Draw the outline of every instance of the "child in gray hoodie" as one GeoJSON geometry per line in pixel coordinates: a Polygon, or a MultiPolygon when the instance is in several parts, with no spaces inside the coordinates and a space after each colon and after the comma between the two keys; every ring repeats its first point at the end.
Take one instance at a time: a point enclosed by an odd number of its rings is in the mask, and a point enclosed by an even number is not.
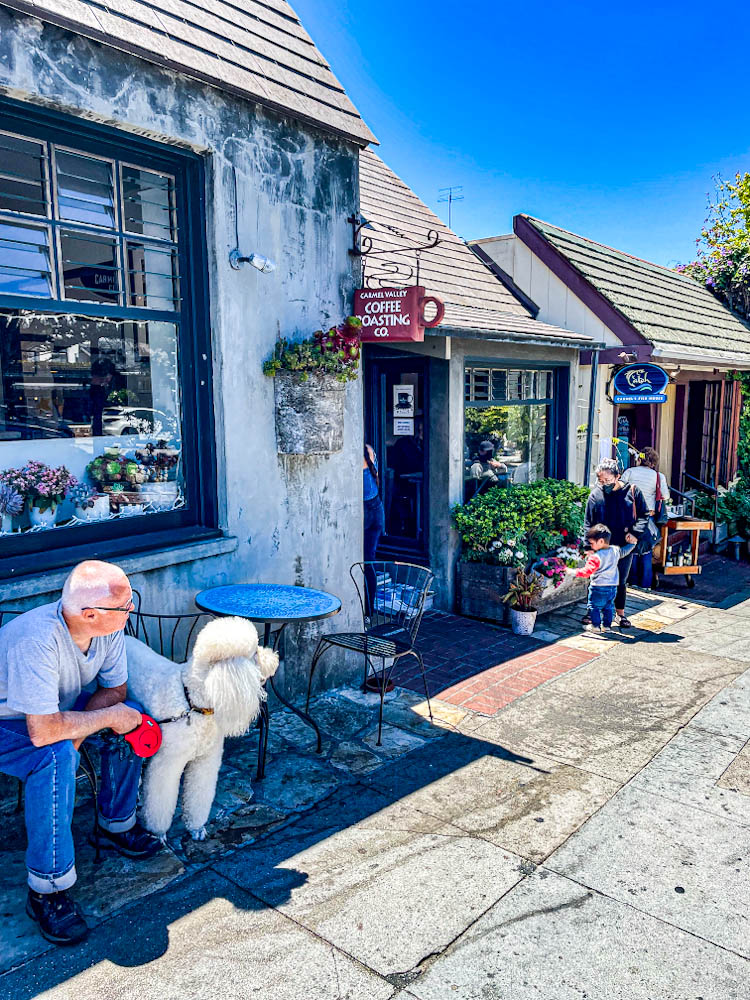
{"type": "Polygon", "coordinates": [[[573,572],[576,576],[590,579],[587,610],[592,622],[585,627],[587,632],[601,633],[611,628],[615,610],[615,599],[618,582],[618,564],[620,559],[630,553],[635,547],[632,543],[622,546],[610,545],[611,531],[606,525],[599,523],[592,526],[586,533],[586,538],[591,551],[583,568],[573,572]]]}

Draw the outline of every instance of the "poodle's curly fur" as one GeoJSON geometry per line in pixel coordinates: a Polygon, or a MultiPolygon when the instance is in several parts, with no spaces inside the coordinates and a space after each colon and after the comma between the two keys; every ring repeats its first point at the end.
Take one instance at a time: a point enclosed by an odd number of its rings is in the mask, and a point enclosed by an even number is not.
{"type": "Polygon", "coordinates": [[[243,734],[257,717],[266,694],[263,684],[278,668],[278,653],[259,646],[257,631],[251,622],[238,618],[219,618],[208,623],[197,636],[192,655],[186,663],[179,664],[157,653],[139,640],[129,636],[125,638],[128,666],[128,689],[155,720],[176,719],[162,725],[163,741],[160,749],[145,769],[142,814],[144,825],[157,836],[165,838],[175,812],[181,779],[184,772],[182,809],[185,825],[195,840],[205,839],[205,826],[214,799],[225,737],[243,734]],[[187,717],[177,718],[188,710],[185,687],[194,706],[213,709],[212,716],[191,712],[187,717]]]}

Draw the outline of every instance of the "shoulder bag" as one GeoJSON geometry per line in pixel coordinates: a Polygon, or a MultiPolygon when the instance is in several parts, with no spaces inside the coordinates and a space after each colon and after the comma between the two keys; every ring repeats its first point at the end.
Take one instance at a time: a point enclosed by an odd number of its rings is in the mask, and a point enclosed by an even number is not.
{"type": "Polygon", "coordinates": [[[654,521],[656,525],[660,527],[666,525],[669,519],[666,509],[666,505],[662,495],[660,482],[661,476],[657,469],[656,473],[657,477],[655,499],[655,510],[654,521]]]}
{"type": "MultiPolygon", "coordinates": [[[[661,540],[661,532],[656,522],[653,517],[649,516],[647,520],[645,529],[638,541],[633,552],[638,555],[644,555],[651,552],[656,544],[661,540]]],[[[634,522],[638,520],[634,493],[631,490],[633,516],[634,522]]],[[[657,475],[657,497],[660,492],[659,487],[658,472],[657,475]]]]}

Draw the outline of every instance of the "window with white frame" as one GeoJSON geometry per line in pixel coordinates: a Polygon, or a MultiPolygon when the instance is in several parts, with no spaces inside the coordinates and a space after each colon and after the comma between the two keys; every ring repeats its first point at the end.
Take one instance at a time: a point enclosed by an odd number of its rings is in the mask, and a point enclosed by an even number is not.
{"type": "Polygon", "coordinates": [[[550,474],[550,441],[555,377],[552,369],[526,369],[496,366],[471,365],[465,368],[464,453],[465,500],[469,499],[478,492],[491,487],[533,482],[550,474]]]}

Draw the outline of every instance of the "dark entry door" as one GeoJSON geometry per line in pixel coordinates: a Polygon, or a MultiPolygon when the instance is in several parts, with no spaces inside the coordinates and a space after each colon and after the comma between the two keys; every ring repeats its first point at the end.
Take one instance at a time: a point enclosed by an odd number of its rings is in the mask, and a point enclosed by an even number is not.
{"type": "Polygon", "coordinates": [[[365,352],[366,389],[365,396],[365,424],[367,441],[375,448],[380,468],[381,493],[385,510],[385,530],[378,549],[378,557],[425,561],[428,554],[428,466],[429,437],[426,425],[429,359],[403,353],[378,351],[371,348],[365,352]]]}
{"type": "Polygon", "coordinates": [[[717,446],[720,417],[720,406],[721,386],[720,382],[692,381],[689,385],[687,416],[687,443],[685,465],[685,472],[691,477],[686,484],[688,488],[695,488],[695,479],[712,486],[715,485],[717,446]]]}

